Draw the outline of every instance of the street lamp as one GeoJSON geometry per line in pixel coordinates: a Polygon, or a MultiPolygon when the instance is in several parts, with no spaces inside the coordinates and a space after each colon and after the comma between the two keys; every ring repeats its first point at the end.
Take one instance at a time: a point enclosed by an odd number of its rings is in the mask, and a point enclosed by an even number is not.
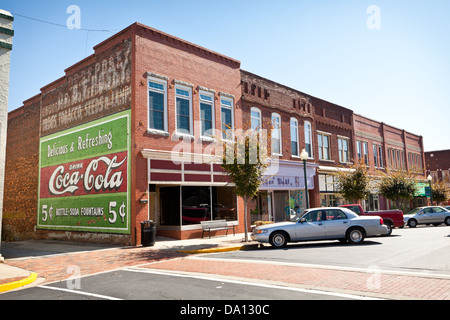
{"type": "Polygon", "coordinates": [[[430,174],[427,178],[428,182],[429,182],[430,196],[431,206],[433,206],[433,201],[432,186],[432,180],[433,178],[430,174]]]}
{"type": "Polygon", "coordinates": [[[301,153],[300,157],[303,162],[304,168],[304,173],[305,187],[306,205],[306,209],[309,209],[309,199],[307,182],[307,178],[306,163],[307,159],[308,161],[309,155],[308,153],[304,148],[301,153]]]}

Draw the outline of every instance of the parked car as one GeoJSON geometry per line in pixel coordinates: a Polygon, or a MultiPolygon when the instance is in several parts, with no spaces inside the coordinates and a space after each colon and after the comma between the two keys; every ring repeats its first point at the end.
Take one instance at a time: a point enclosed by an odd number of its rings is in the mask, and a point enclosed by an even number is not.
{"type": "Polygon", "coordinates": [[[393,210],[375,211],[365,212],[362,207],[358,204],[350,204],[348,205],[343,205],[339,207],[347,208],[351,210],[360,216],[378,216],[383,218],[384,223],[388,228],[388,236],[392,234],[392,230],[395,228],[404,228],[404,218],[402,210],[393,210]]]}
{"type": "Polygon", "coordinates": [[[438,206],[429,206],[425,207],[419,207],[414,209],[407,214],[404,215],[405,224],[409,226],[410,228],[414,228],[421,224],[432,224],[436,226],[440,225],[440,224],[444,223],[448,226],[450,226],[450,211],[442,207],[438,206]]]}
{"type": "Polygon", "coordinates": [[[445,206],[444,208],[450,211],[450,206],[445,206]]]}
{"type": "Polygon", "coordinates": [[[379,217],[367,216],[359,216],[349,209],[343,208],[333,208],[317,208],[304,210],[291,220],[291,221],[256,227],[251,234],[253,240],[263,243],[270,243],[273,247],[282,248],[291,242],[313,241],[320,240],[338,240],[342,242],[348,241],[353,244],[358,244],[363,243],[366,237],[370,237],[388,234],[388,228],[383,223],[383,219],[379,217]]]}

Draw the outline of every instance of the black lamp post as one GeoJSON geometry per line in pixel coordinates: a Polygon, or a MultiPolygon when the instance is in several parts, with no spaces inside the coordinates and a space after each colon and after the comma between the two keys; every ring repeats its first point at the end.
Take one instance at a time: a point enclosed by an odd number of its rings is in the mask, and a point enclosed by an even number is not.
{"type": "Polygon", "coordinates": [[[304,168],[304,173],[305,187],[306,205],[306,209],[308,209],[310,208],[309,203],[309,198],[307,180],[306,161],[308,160],[309,156],[309,155],[304,148],[301,153],[300,157],[303,162],[304,168]]]}
{"type": "Polygon", "coordinates": [[[432,179],[433,179],[431,175],[430,174],[427,178],[428,182],[429,182],[430,196],[431,206],[433,206],[433,201],[432,186],[432,179]]]}

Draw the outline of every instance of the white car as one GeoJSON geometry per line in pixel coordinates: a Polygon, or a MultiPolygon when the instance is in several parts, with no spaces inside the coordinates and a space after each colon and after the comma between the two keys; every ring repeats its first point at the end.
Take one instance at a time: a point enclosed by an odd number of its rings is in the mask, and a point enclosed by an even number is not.
{"type": "Polygon", "coordinates": [[[347,241],[354,244],[358,244],[363,243],[365,238],[381,235],[388,235],[388,228],[383,224],[383,219],[376,216],[359,216],[350,210],[343,208],[331,208],[319,208],[304,210],[289,222],[277,223],[258,227],[254,229],[251,236],[253,240],[263,243],[269,243],[274,247],[279,248],[283,248],[290,242],[314,241],[319,240],[340,240],[342,243],[347,241]]]}
{"type": "Polygon", "coordinates": [[[416,208],[411,211],[407,214],[404,215],[405,224],[411,228],[415,228],[420,224],[432,224],[436,226],[440,225],[440,224],[444,223],[448,226],[450,226],[450,211],[442,207],[436,206],[429,206],[423,207],[416,208]]]}

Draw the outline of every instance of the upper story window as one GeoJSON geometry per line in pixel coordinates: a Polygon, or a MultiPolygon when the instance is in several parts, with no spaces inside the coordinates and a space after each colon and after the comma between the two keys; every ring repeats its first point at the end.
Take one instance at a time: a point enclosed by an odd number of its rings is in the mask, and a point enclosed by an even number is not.
{"type": "Polygon", "coordinates": [[[309,155],[310,158],[313,158],[312,138],[312,127],[310,122],[306,121],[305,121],[304,125],[305,137],[305,149],[309,155]]]}
{"type": "Polygon", "coordinates": [[[262,129],[262,124],[261,126],[262,120],[261,111],[257,108],[253,107],[252,109],[251,107],[251,129],[256,131],[262,129]]]}
{"type": "Polygon", "coordinates": [[[290,122],[291,130],[291,150],[292,156],[299,156],[299,136],[298,123],[297,119],[293,118],[292,117],[290,122]]]}
{"type": "Polygon", "coordinates": [[[176,101],[176,124],[177,132],[184,134],[193,135],[192,114],[192,88],[179,85],[175,85],[176,101]]]}
{"type": "Polygon", "coordinates": [[[281,154],[282,150],[281,131],[281,118],[279,114],[273,112],[272,117],[272,122],[273,126],[272,133],[272,154],[282,155],[281,154]]]}
{"type": "Polygon", "coordinates": [[[375,167],[382,168],[384,167],[383,158],[382,146],[373,144],[373,149],[374,163],[375,167]]]}
{"type": "Polygon", "coordinates": [[[221,117],[222,135],[223,139],[230,140],[232,140],[233,136],[234,124],[234,102],[232,98],[221,96],[220,100],[221,104],[221,117]]]}
{"type": "Polygon", "coordinates": [[[153,78],[149,77],[148,82],[148,90],[149,94],[148,103],[148,128],[151,129],[161,131],[168,131],[167,124],[167,81],[161,79],[153,78]]]}
{"type": "Polygon", "coordinates": [[[368,143],[367,142],[357,141],[357,146],[358,160],[363,161],[365,165],[369,165],[368,145],[368,143]]]}
{"type": "Polygon", "coordinates": [[[339,160],[341,163],[345,163],[350,161],[349,150],[349,138],[343,137],[338,137],[338,144],[339,156],[339,160]]]}
{"type": "Polygon", "coordinates": [[[330,151],[330,136],[332,135],[325,133],[322,132],[318,133],[318,143],[319,159],[322,160],[331,160],[330,151]]]}
{"type": "Polygon", "coordinates": [[[201,132],[201,136],[206,137],[212,137],[214,132],[214,96],[212,93],[200,91],[199,93],[200,107],[201,132]]]}

